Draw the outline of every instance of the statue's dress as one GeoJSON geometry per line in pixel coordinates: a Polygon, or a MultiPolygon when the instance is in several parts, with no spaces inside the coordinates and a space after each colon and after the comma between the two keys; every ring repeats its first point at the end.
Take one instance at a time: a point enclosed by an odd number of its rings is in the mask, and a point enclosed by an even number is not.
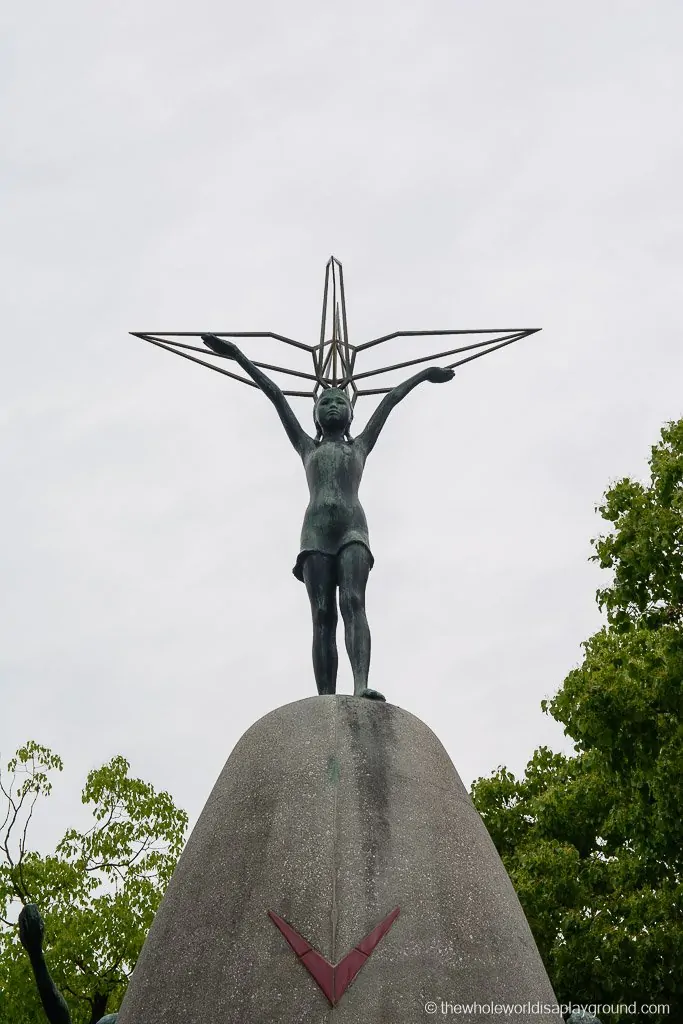
{"type": "Polygon", "coordinates": [[[324,440],[304,452],[303,459],[309,488],[310,500],[305,515],[301,534],[300,551],[292,573],[303,582],[303,564],[308,554],[318,552],[334,557],[346,546],[352,543],[361,543],[368,551],[372,562],[366,517],[358,498],[358,492],[366,457],[363,445],[355,441],[324,440]]]}

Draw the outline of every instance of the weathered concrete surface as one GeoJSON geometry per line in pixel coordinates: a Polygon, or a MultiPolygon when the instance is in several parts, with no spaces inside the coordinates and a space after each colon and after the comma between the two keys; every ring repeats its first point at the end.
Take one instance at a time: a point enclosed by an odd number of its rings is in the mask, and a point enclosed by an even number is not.
{"type": "Polygon", "coordinates": [[[345,696],[315,697],[282,707],[257,722],[236,745],[188,842],[151,929],[121,1009],[118,1024],[318,1024],[415,1024],[448,1016],[460,1024],[468,1022],[559,1020],[549,1012],[442,1013],[441,1003],[555,1003],[554,996],[518,900],[490,838],[441,743],[422,721],[393,706],[345,696]],[[266,914],[269,909],[285,919],[331,962],[337,962],[397,905],[401,914],[334,1009],[266,914]],[[436,1013],[424,1009],[429,1000],[437,1004],[436,1013]]]}

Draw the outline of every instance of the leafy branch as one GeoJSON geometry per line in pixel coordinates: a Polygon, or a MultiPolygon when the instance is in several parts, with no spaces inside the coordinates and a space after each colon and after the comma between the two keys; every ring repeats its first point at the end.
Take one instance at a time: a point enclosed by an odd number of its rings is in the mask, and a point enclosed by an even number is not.
{"type": "Polygon", "coordinates": [[[177,807],[168,793],[156,791],[151,784],[131,776],[129,763],[121,756],[88,773],[82,793],[82,802],[91,810],[92,822],[84,831],[68,827],[53,852],[41,855],[30,847],[31,829],[40,797],[48,797],[52,789],[50,774],[62,770],[61,758],[32,741],[22,746],[0,774],[0,987],[3,1017],[25,1024],[41,1015],[36,993],[26,972],[26,955],[21,948],[10,908],[14,904],[36,903],[44,917],[46,950],[55,982],[72,1003],[73,1024],[88,1024],[92,1012],[102,1016],[104,1006],[120,1003],[148,930],[181,850],[187,825],[187,814],[177,807]]]}

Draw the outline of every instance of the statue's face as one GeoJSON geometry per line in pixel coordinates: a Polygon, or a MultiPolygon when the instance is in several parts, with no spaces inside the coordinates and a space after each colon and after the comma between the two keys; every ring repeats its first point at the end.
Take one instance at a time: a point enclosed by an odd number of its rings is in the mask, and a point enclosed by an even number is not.
{"type": "Polygon", "coordinates": [[[352,415],[351,406],[344,392],[335,388],[329,388],[323,392],[316,405],[315,415],[322,430],[345,430],[350,426],[352,415]]]}

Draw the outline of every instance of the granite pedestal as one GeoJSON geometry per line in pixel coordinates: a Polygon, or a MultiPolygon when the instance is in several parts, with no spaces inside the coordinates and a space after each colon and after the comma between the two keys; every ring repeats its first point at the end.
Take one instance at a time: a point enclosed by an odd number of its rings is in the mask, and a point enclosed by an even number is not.
{"type": "Polygon", "coordinates": [[[485,828],[441,743],[422,721],[394,706],[346,696],[308,698],[275,710],[251,727],[234,749],[187,844],[143,948],[120,1013],[118,1024],[362,1024],[416,1024],[448,1017],[459,1023],[557,1021],[553,992],[514,890],[485,828]],[[334,1007],[306,968],[301,945],[298,956],[268,912],[287,923],[331,965],[341,960],[398,906],[401,910],[334,1007]],[[492,1006],[511,1003],[509,1012],[495,1011],[492,1006]],[[476,1003],[469,1011],[447,1009],[476,1003]]]}

